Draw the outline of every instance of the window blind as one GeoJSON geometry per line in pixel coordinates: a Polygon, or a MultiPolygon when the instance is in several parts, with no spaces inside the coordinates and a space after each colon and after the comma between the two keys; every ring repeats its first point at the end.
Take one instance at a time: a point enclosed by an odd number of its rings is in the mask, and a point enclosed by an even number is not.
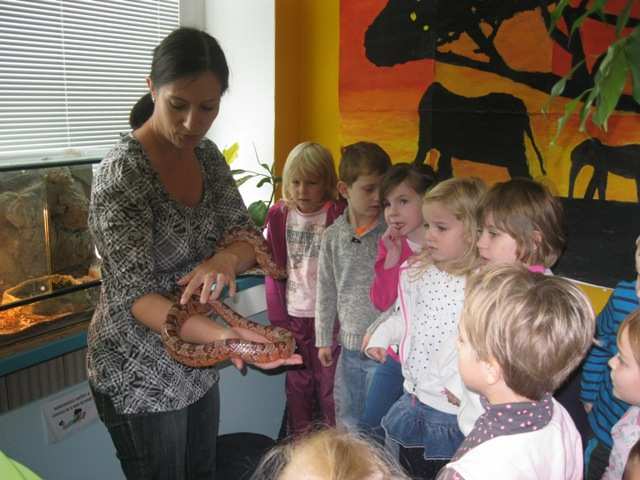
{"type": "Polygon", "coordinates": [[[128,117],[131,107],[146,90],[145,78],[149,73],[153,47],[171,31],[179,26],[179,0],[0,0],[0,163],[10,163],[17,158],[59,158],[102,154],[115,143],[120,133],[128,130],[128,117]]]}

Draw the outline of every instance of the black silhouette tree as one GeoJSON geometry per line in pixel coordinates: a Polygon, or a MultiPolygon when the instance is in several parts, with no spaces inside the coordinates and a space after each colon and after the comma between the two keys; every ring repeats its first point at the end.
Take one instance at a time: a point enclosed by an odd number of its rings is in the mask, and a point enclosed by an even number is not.
{"type": "MultiPolygon", "coordinates": [[[[517,70],[508,64],[496,46],[494,40],[502,24],[521,12],[538,10],[554,41],[571,56],[572,76],[563,80],[563,90],[555,93],[570,98],[578,98],[587,90],[593,87],[599,65],[606,57],[606,51],[597,60],[590,72],[586,66],[584,46],[577,31],[571,35],[552,27],[561,22],[577,30],[582,29],[585,18],[591,18],[613,26],[619,23],[619,16],[604,13],[601,9],[590,7],[587,0],[582,0],[576,7],[563,0],[390,0],[369,27],[365,35],[365,46],[367,58],[377,66],[390,66],[420,59],[428,59],[496,74],[547,93],[563,78],[552,72],[537,72],[517,70]],[[454,43],[463,33],[472,39],[481,58],[471,58],[455,51],[454,43]]],[[[640,111],[639,105],[631,95],[622,94],[617,103],[618,110],[640,111]]],[[[640,23],[637,19],[628,18],[628,11],[625,26],[637,28],[640,23]]],[[[606,1],[594,0],[601,7],[606,1]]]]}

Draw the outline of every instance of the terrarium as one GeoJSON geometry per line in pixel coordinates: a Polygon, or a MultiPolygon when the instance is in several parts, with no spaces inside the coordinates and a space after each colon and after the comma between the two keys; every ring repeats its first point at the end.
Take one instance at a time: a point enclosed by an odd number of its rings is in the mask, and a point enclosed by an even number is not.
{"type": "Polygon", "coordinates": [[[88,319],[96,304],[100,284],[99,261],[88,230],[87,220],[93,167],[100,160],[92,159],[84,161],[43,163],[29,165],[0,165],[0,346],[88,319]]]}

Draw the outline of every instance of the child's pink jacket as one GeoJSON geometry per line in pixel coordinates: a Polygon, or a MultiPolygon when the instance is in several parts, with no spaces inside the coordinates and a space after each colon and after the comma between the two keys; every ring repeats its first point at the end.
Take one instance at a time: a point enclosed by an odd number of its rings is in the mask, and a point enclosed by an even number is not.
{"type": "MultiPolygon", "coordinates": [[[[271,207],[267,215],[266,224],[267,233],[266,239],[271,249],[273,260],[279,267],[286,268],[287,264],[286,224],[288,208],[285,201],[281,200],[271,207]]],[[[276,280],[268,276],[265,279],[265,288],[268,317],[271,324],[286,328],[290,322],[286,302],[286,280],[276,280]]],[[[342,214],[346,206],[346,201],[333,201],[327,211],[326,226],[331,225],[337,217],[342,214]]]]}
{"type": "Polygon", "coordinates": [[[374,267],[375,273],[374,279],[370,288],[370,298],[375,308],[381,311],[385,311],[393,305],[397,298],[400,267],[410,256],[414,254],[410,247],[406,237],[402,237],[401,250],[400,258],[397,264],[391,268],[385,269],[384,264],[387,254],[387,250],[382,239],[379,242],[377,256],[374,267]]]}

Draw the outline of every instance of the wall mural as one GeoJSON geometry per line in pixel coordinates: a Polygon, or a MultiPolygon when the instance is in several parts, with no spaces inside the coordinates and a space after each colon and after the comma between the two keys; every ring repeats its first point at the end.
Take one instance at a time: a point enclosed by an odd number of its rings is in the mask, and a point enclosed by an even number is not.
{"type": "MultiPolygon", "coordinates": [[[[516,176],[533,178],[548,185],[565,206],[570,244],[554,271],[584,281],[611,286],[623,278],[632,278],[635,272],[633,260],[634,242],[640,228],[640,108],[632,99],[628,85],[604,133],[588,122],[585,131],[580,133],[577,117],[569,120],[553,144],[558,120],[567,103],[591,85],[591,77],[615,35],[615,22],[625,0],[609,0],[604,17],[587,18],[571,36],[566,28],[586,10],[587,1],[572,1],[556,29],[550,34],[545,26],[556,0],[342,0],[340,7],[340,82],[341,142],[345,144],[364,139],[377,142],[389,152],[394,162],[427,162],[444,178],[455,176],[478,176],[490,184],[516,176]],[[582,60],[561,97],[548,102],[552,85],[582,60]],[[546,104],[548,113],[541,113],[546,104]]],[[[640,1],[632,9],[629,28],[639,25],[640,1]]]]}

